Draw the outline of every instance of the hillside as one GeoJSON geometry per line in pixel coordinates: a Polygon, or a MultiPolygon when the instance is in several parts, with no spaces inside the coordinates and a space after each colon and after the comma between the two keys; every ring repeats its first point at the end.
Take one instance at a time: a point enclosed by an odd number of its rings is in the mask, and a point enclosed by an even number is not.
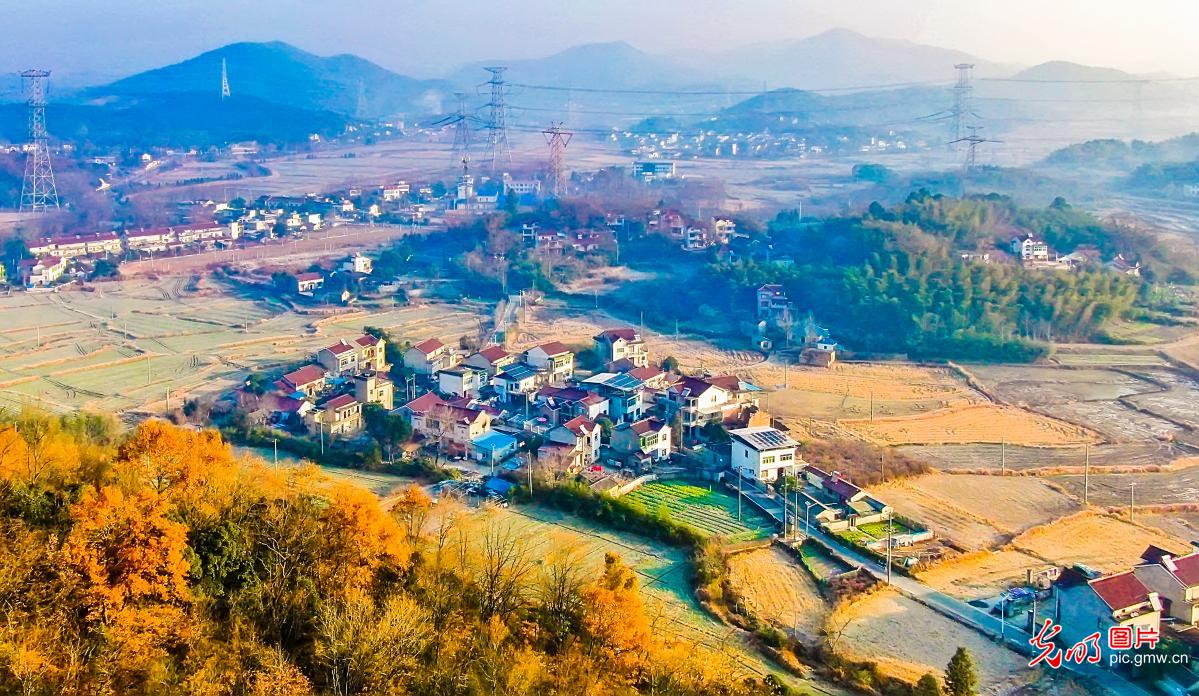
{"type": "Polygon", "coordinates": [[[227,66],[232,94],[309,111],[324,111],[360,118],[375,118],[394,115],[435,113],[441,110],[440,99],[449,91],[441,81],[419,80],[394,73],[362,58],[346,54],[327,57],[317,56],[282,42],[230,44],[179,63],[140,73],[106,85],[85,90],[82,95],[85,100],[96,102],[185,93],[219,96],[222,60],[227,66]]]}
{"type": "Polygon", "coordinates": [[[1064,61],[1050,61],[1023,70],[1013,75],[1011,79],[1025,80],[1106,82],[1135,79],[1135,75],[1113,68],[1090,66],[1064,61]]]}
{"type": "Polygon", "coordinates": [[[740,75],[772,85],[810,89],[863,86],[902,82],[951,81],[954,63],[974,63],[978,74],[1003,74],[1011,70],[960,51],[918,44],[909,41],[869,37],[844,29],[835,29],[798,40],[752,44],[716,54],[710,62],[711,68],[725,75],[740,75]]]}
{"type": "Polygon", "coordinates": [[[624,42],[610,42],[579,45],[542,58],[519,60],[492,60],[475,62],[458,69],[451,78],[454,83],[462,86],[473,85],[487,79],[484,66],[499,65],[508,66],[508,79],[519,83],[556,86],[585,85],[590,88],[679,87],[697,81],[699,73],[673,60],[649,54],[624,42]]]}

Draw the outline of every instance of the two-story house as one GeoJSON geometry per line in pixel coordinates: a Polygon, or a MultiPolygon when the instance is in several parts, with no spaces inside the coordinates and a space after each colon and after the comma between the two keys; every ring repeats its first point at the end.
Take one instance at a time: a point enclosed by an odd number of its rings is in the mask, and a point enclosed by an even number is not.
{"type": "Polygon", "coordinates": [[[731,452],[730,465],[734,472],[739,472],[742,477],[768,482],[776,481],[780,475],[797,468],[798,459],[796,455],[798,443],[785,433],[771,427],[753,427],[731,430],[729,434],[731,438],[731,452]]]}
{"type": "Polygon", "coordinates": [[[525,363],[515,363],[506,367],[493,378],[492,383],[495,388],[497,397],[501,402],[508,403],[529,398],[545,381],[543,374],[533,367],[525,363]]]}
{"type": "Polygon", "coordinates": [[[649,464],[669,460],[672,450],[670,425],[656,418],[648,418],[629,423],[621,423],[612,430],[610,448],[615,458],[627,465],[644,466],[649,464]]]}
{"type": "Polygon", "coordinates": [[[464,364],[460,364],[454,367],[437,372],[438,390],[444,394],[460,397],[466,396],[475,397],[479,395],[480,390],[488,384],[488,375],[486,370],[464,364]]]}
{"type": "Polygon", "coordinates": [[[463,363],[470,366],[485,370],[490,378],[509,366],[517,362],[518,355],[509,353],[502,346],[494,345],[482,349],[466,358],[463,363]]]}
{"type": "Polygon", "coordinates": [[[363,428],[362,409],[363,404],[350,394],[342,394],[317,405],[306,416],[309,428],[309,432],[313,435],[326,434],[324,435],[351,437],[361,432],[363,428]]]}
{"type": "Polygon", "coordinates": [[[385,340],[368,334],[360,336],[352,341],[341,340],[318,351],[316,357],[318,362],[327,369],[330,375],[336,377],[344,374],[353,375],[360,371],[371,370],[381,373],[386,372],[389,366],[385,358],[385,340]]]}
{"type": "Polygon", "coordinates": [[[372,370],[366,370],[354,376],[354,394],[356,399],[365,404],[378,404],[383,408],[389,411],[394,408],[394,385],[386,375],[380,374],[372,370]]]}
{"type": "Polygon", "coordinates": [[[638,329],[629,327],[605,330],[594,337],[595,350],[601,362],[606,364],[621,360],[627,360],[635,367],[647,367],[649,358],[647,346],[638,329]]]}
{"type": "Polygon", "coordinates": [[[1158,593],[1165,614],[1192,626],[1199,625],[1199,551],[1181,556],[1151,545],[1142,556],[1143,563],[1133,567],[1133,573],[1146,587],[1158,593]]]}
{"type": "Polygon", "coordinates": [[[581,415],[593,420],[607,414],[607,400],[597,394],[575,387],[563,387],[545,386],[536,392],[534,399],[540,413],[549,418],[552,423],[560,423],[581,415]]]}
{"type": "Polygon", "coordinates": [[[289,394],[302,393],[308,398],[316,398],[326,387],[326,370],[320,366],[309,364],[291,372],[284,374],[281,379],[283,390],[289,394]]]}
{"type": "Polygon", "coordinates": [[[550,429],[546,434],[546,440],[550,443],[554,443],[571,447],[570,456],[570,468],[578,469],[590,465],[596,461],[601,441],[601,429],[599,425],[583,416],[579,416],[550,429]]]}
{"type": "Polygon", "coordinates": [[[442,370],[448,369],[457,365],[460,357],[456,351],[436,338],[431,338],[414,345],[405,352],[404,357],[405,366],[417,374],[432,376],[442,370]]]}
{"type": "Polygon", "coordinates": [[[556,341],[552,341],[533,347],[525,352],[525,361],[533,367],[546,373],[548,383],[555,384],[563,384],[574,374],[574,354],[563,343],[556,341]]]}
{"type": "Polygon", "coordinates": [[[691,434],[709,423],[734,422],[741,418],[742,410],[757,407],[758,388],[745,382],[733,375],[701,378],[684,377],[666,389],[663,398],[682,414],[682,424],[686,433],[691,434]]]}
{"type": "Polygon", "coordinates": [[[607,414],[614,422],[629,422],[642,419],[652,405],[650,394],[642,382],[628,373],[603,372],[592,376],[579,383],[581,388],[599,395],[607,400],[607,414]]]}

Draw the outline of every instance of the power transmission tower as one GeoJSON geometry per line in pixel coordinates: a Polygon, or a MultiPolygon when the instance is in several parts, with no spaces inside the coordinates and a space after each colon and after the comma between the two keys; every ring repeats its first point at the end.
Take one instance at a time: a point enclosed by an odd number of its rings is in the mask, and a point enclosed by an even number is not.
{"type": "Polygon", "coordinates": [[[20,207],[20,211],[45,212],[50,208],[60,208],[51,162],[45,118],[45,110],[47,103],[47,84],[50,71],[31,69],[21,73],[27,96],[29,140],[20,207]]]}
{"type": "Polygon", "coordinates": [[[355,115],[357,118],[362,119],[366,117],[367,103],[365,83],[363,79],[359,78],[357,85],[357,97],[355,115]]]}
{"type": "MultiPolygon", "coordinates": [[[[954,103],[951,113],[950,126],[951,124],[950,144],[961,142],[966,138],[968,126],[967,121],[970,114],[973,88],[971,82],[974,65],[962,63],[954,66],[957,73],[956,83],[953,89],[954,103]]],[[[955,147],[950,149],[959,149],[955,147]]]]}
{"type": "Polygon", "coordinates": [[[977,150],[978,146],[984,143],[998,143],[1002,141],[988,139],[984,138],[978,134],[979,126],[969,126],[970,134],[966,136],[950,143],[955,146],[961,143],[966,143],[968,148],[964,164],[964,170],[967,176],[973,174],[977,166],[977,150]]]}
{"type": "Polygon", "coordinates": [[[543,132],[550,151],[549,171],[550,177],[550,186],[553,196],[560,198],[566,193],[566,181],[564,169],[564,153],[567,146],[573,136],[572,132],[566,130],[560,122],[552,125],[543,132]]]}
{"type": "Polygon", "coordinates": [[[466,94],[458,91],[455,95],[458,101],[458,111],[454,117],[455,127],[453,147],[452,151],[455,164],[461,163],[464,175],[469,172],[470,152],[470,131],[466,109],[466,94]]]}
{"type": "Polygon", "coordinates": [[[488,104],[490,115],[486,128],[488,132],[488,157],[491,175],[496,175],[502,167],[511,164],[511,151],[509,143],[506,122],[506,84],[503,77],[506,67],[497,66],[484,68],[491,74],[491,79],[486,84],[490,86],[490,100],[488,104]]]}
{"type": "Polygon", "coordinates": [[[231,94],[230,86],[228,78],[227,65],[226,59],[222,58],[221,67],[221,88],[220,95],[222,100],[229,98],[231,94]]]}

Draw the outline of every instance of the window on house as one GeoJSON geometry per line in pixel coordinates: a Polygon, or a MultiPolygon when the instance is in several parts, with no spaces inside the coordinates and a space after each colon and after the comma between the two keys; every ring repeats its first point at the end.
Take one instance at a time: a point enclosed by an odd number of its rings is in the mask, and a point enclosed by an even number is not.
{"type": "Polygon", "coordinates": [[[776,460],[776,456],[770,455],[772,456],[766,456],[761,458],[761,464],[765,465],[774,463],[776,460]]]}
{"type": "Polygon", "coordinates": [[[794,458],[794,454],[789,453],[779,455],[779,461],[785,462],[786,461],[792,461],[794,458]]]}

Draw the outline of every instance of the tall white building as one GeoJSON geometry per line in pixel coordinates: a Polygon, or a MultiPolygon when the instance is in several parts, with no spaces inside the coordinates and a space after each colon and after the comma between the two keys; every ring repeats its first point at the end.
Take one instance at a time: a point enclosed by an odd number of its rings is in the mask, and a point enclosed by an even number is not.
{"type": "Polygon", "coordinates": [[[732,439],[731,446],[731,467],[734,472],[740,471],[741,476],[765,482],[775,482],[780,475],[799,465],[801,461],[796,454],[798,443],[786,434],[772,427],[759,426],[733,430],[728,432],[732,439]]]}

